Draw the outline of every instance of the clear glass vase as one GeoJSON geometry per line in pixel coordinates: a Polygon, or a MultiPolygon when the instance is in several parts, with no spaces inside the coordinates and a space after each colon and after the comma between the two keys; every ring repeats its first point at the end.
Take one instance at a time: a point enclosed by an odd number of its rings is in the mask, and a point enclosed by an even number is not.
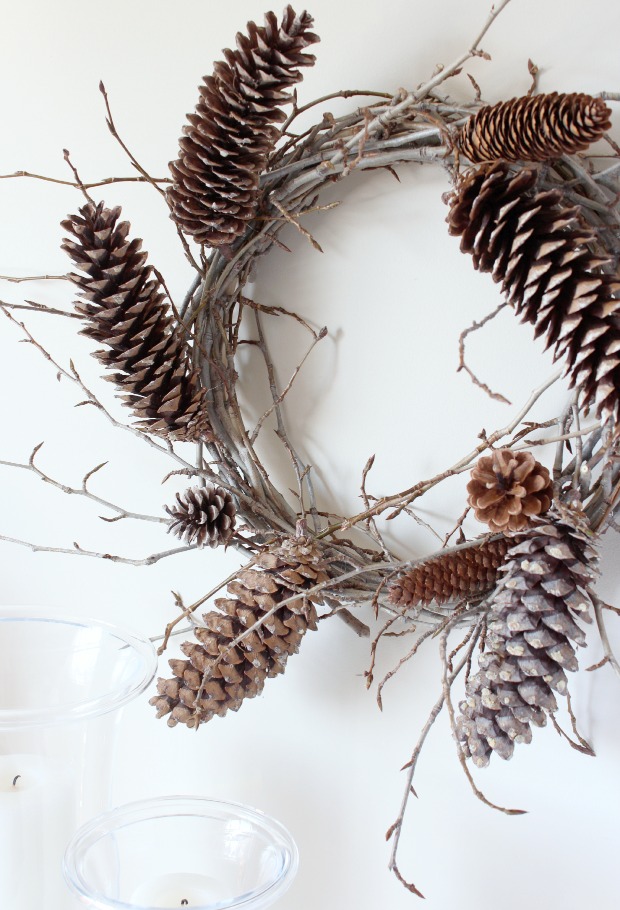
{"type": "Polygon", "coordinates": [[[83,903],[94,910],[146,910],[189,907],[198,910],[262,910],[278,900],[290,884],[297,870],[298,854],[294,841],[282,825],[257,810],[241,805],[198,797],[173,796],[133,803],[102,815],[81,828],[69,844],[65,858],[65,875],[71,888],[83,903]]]}
{"type": "Polygon", "coordinates": [[[65,617],[46,609],[4,607],[0,609],[0,908],[14,910],[67,910],[73,901],[61,874],[65,847],[80,824],[109,807],[113,746],[121,708],[149,685],[156,671],[156,654],[150,642],[105,623],[65,617]]]}

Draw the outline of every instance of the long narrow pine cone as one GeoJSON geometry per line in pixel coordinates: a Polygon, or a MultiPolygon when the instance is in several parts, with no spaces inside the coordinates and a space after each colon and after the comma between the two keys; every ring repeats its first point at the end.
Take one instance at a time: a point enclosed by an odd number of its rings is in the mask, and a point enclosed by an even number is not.
{"type": "Polygon", "coordinates": [[[461,237],[461,251],[471,254],[475,268],[492,274],[522,321],[534,324],[536,336],[545,336],[546,347],[553,347],[555,360],[564,356],[571,386],[581,389],[583,406],[594,406],[599,417],[620,416],[620,300],[617,296],[620,280],[602,270],[608,260],[594,254],[588,246],[595,240],[593,231],[581,222],[576,209],[564,206],[559,190],[537,191],[537,171],[526,167],[513,174],[506,163],[495,163],[470,171],[459,183],[451,199],[448,220],[450,234],[461,237]]]}
{"type": "Polygon", "coordinates": [[[520,530],[527,526],[532,516],[544,514],[552,503],[552,482],[548,470],[528,452],[516,452],[505,448],[494,450],[491,454],[480,458],[471,472],[471,478],[467,485],[468,503],[474,510],[476,519],[487,524],[492,531],[499,532],[520,530]]]}
{"type": "Polygon", "coordinates": [[[205,76],[199,89],[200,99],[194,113],[188,115],[188,124],[180,141],[179,158],[170,165],[174,183],[167,193],[173,218],[183,231],[200,243],[212,246],[227,246],[243,233],[256,212],[259,198],[259,178],[279,136],[276,125],[286,118],[280,107],[291,101],[293,96],[286,90],[303,78],[298,67],[313,65],[315,57],[302,51],[320,39],[310,31],[314,20],[306,11],[297,15],[289,4],[285,10],[280,25],[273,11],[266,14],[264,27],[248,22],[248,34],[236,34],[236,50],[224,50],[225,60],[215,64],[213,76],[205,76]]]}
{"type": "Polygon", "coordinates": [[[548,716],[557,712],[556,694],[567,695],[567,671],[575,671],[578,665],[573,644],[585,645],[585,634],[576,620],[591,622],[592,593],[591,584],[595,575],[596,555],[586,523],[581,513],[554,505],[546,518],[537,518],[529,529],[515,534],[515,542],[508,551],[505,565],[488,614],[488,629],[477,673],[468,681],[456,725],[457,733],[465,753],[479,768],[487,765],[493,752],[505,759],[512,757],[515,743],[530,743],[532,736],[531,724],[544,727],[548,716]]]}
{"type": "Polygon", "coordinates": [[[602,99],[581,93],[561,94],[554,93],[520,97],[490,106],[484,106],[462,126],[456,136],[455,147],[474,164],[498,160],[515,161],[544,161],[583,150],[602,137],[610,127],[611,111],[602,99]]]}
{"type": "Polygon", "coordinates": [[[85,325],[81,333],[107,346],[94,354],[104,366],[113,372],[108,378],[118,386],[122,401],[133,410],[141,430],[173,440],[197,441],[211,438],[204,390],[200,385],[198,372],[192,368],[185,335],[173,323],[159,279],[154,278],[140,239],[129,240],[130,223],[119,220],[121,209],[88,203],[61,224],[76,240],[66,238],[61,244],[80,272],[69,276],[81,291],[82,300],[76,303],[76,311],[83,317],[85,325]]]}
{"type": "Polygon", "coordinates": [[[262,691],[266,679],[284,672],[289,656],[297,652],[306,630],[317,630],[316,604],[321,601],[320,593],[302,596],[279,608],[278,604],[327,580],[320,549],[309,537],[294,537],[261,554],[251,566],[242,569],[227,587],[229,597],[215,600],[218,610],[203,615],[205,627],[195,630],[196,642],[184,642],[181,648],[187,660],[169,660],[174,676],[168,679],[160,678],[157,684],[158,694],[149,701],[156,707],[158,718],[169,714],[168,725],[174,726],[181,722],[191,728],[207,722],[216,715],[223,716],[230,710],[237,711],[244,699],[254,697],[262,691]]]}
{"type": "Polygon", "coordinates": [[[403,574],[389,587],[389,601],[399,606],[409,606],[426,605],[431,603],[440,604],[461,599],[475,600],[492,590],[496,582],[498,571],[504,560],[509,544],[505,536],[493,539],[473,542],[450,552],[437,555],[403,574]]]}
{"type": "Polygon", "coordinates": [[[235,525],[236,508],[231,494],[222,488],[208,482],[204,486],[196,485],[176,495],[176,504],[170,507],[164,506],[170,517],[168,524],[168,531],[187,543],[202,547],[206,545],[212,548],[222,545],[227,546],[233,536],[235,525]]]}

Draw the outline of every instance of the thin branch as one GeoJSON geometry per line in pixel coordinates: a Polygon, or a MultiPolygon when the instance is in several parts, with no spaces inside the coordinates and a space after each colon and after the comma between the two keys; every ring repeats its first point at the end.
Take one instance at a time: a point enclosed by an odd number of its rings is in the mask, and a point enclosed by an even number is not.
{"type": "Polygon", "coordinates": [[[587,669],[593,670],[604,663],[608,663],[619,676],[620,674],[620,665],[614,654],[604,621],[603,612],[603,607],[605,606],[599,598],[594,597],[593,601],[595,617],[604,653],[604,659],[600,664],[587,669]]]}
{"type": "Polygon", "coordinates": [[[150,566],[165,558],[196,548],[191,546],[185,546],[153,554],[144,558],[130,558],[108,553],[86,550],[74,541],[73,548],[53,547],[43,545],[4,535],[0,535],[0,540],[27,548],[35,552],[43,552],[92,557],[110,561],[116,563],[138,566],[150,566]]]}
{"type": "Polygon", "coordinates": [[[447,648],[447,641],[450,627],[447,623],[440,635],[439,651],[443,669],[442,676],[443,694],[450,721],[452,733],[456,746],[460,764],[474,793],[479,800],[489,807],[508,815],[520,815],[525,814],[526,810],[514,809],[503,807],[490,801],[475,784],[460,742],[456,734],[456,719],[451,697],[451,687],[455,677],[455,673],[449,674],[449,665],[446,654],[447,648]]]}
{"type": "MultiPolygon", "coordinates": [[[[159,185],[161,181],[155,180],[138,161],[123,140],[117,130],[112,114],[108,95],[102,80],[99,84],[99,89],[103,97],[106,111],[106,124],[111,134],[121,147],[127,156],[131,163],[142,177],[144,181],[152,185],[157,192],[161,195],[169,209],[170,207],[166,191],[159,185]]],[[[203,271],[197,263],[181,230],[175,222],[176,229],[187,259],[195,270],[201,275],[203,271]]]]}
{"type": "Polygon", "coordinates": [[[492,6],[488,17],[480,32],[475,38],[467,51],[459,56],[449,65],[443,68],[427,82],[417,89],[415,95],[416,99],[420,100],[431,92],[440,84],[459,71],[466,62],[474,57],[482,57],[486,59],[490,59],[487,53],[480,50],[480,43],[496,19],[511,0],[502,0],[492,6]]]}
{"type": "Polygon", "coordinates": [[[108,522],[128,518],[144,521],[167,524],[168,519],[134,512],[124,508],[106,499],[92,493],[88,488],[88,482],[93,475],[105,466],[105,462],[90,470],[84,477],[80,487],[71,487],[55,479],[38,467],[35,463],[35,458],[40,451],[44,443],[40,442],[33,450],[29,459],[28,463],[24,463],[0,460],[0,465],[15,468],[31,471],[42,481],[69,495],[75,495],[83,497],[116,513],[115,518],[99,517],[108,522]]]}
{"type": "Polygon", "coordinates": [[[55,275],[43,274],[45,275],[23,276],[19,276],[0,275],[0,280],[5,280],[5,281],[18,284],[19,283],[34,281],[51,281],[58,280],[63,281],[70,280],[68,275],[55,275]]]}
{"type": "Polygon", "coordinates": [[[483,441],[469,453],[449,468],[431,478],[420,481],[402,492],[381,498],[371,508],[330,526],[317,536],[324,538],[340,530],[345,530],[369,517],[379,514],[389,508],[394,508],[394,513],[387,517],[393,518],[407,505],[440,482],[465,470],[482,452],[491,447],[502,438],[511,434],[543,394],[559,379],[563,372],[559,370],[534,391],[530,397],[511,422],[504,427],[495,431],[490,435],[484,435],[483,441]]]}
{"type": "Polygon", "coordinates": [[[139,429],[123,423],[117,420],[112,415],[83,382],[72,361],[68,370],[61,366],[35,338],[23,323],[16,319],[0,301],[0,309],[9,320],[20,329],[27,339],[55,369],[58,377],[63,377],[79,387],[86,396],[86,401],[78,404],[90,404],[103,414],[114,427],[130,433],[158,451],[171,457],[185,468],[189,468],[193,470],[193,466],[175,452],[171,444],[163,445],[159,443],[139,429]]]}
{"type": "Polygon", "coordinates": [[[512,403],[500,393],[492,391],[488,385],[479,379],[465,362],[465,339],[469,334],[482,328],[502,311],[508,304],[504,301],[497,306],[494,311],[490,313],[478,322],[474,321],[470,326],[463,330],[459,338],[459,364],[457,371],[465,370],[470,377],[473,383],[485,391],[490,398],[509,405],[512,403]]]}
{"type": "Polygon", "coordinates": [[[77,189],[91,189],[119,183],[145,183],[168,184],[173,181],[169,178],[146,178],[142,176],[126,177],[109,177],[101,180],[79,184],[77,182],[55,178],[22,170],[9,174],[0,174],[0,179],[28,178],[66,186],[77,189]]]}

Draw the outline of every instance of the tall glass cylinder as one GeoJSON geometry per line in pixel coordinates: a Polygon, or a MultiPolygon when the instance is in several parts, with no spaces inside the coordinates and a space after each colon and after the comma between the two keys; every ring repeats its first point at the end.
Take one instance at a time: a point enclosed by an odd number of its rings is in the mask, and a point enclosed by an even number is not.
{"type": "Polygon", "coordinates": [[[154,677],[157,662],[152,643],[108,624],[63,616],[45,609],[1,607],[0,612],[0,907],[15,910],[66,910],[72,902],[62,874],[62,859],[67,843],[80,824],[109,807],[114,740],[121,708],[145,689],[154,677]]]}

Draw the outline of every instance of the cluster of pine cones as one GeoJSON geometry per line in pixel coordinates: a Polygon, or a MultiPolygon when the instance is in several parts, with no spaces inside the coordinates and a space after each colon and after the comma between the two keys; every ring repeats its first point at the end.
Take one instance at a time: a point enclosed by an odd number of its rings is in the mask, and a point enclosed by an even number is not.
{"type": "Polygon", "coordinates": [[[555,93],[515,99],[479,110],[455,135],[455,150],[477,166],[466,171],[452,194],[448,219],[449,233],[461,237],[461,251],[471,254],[476,269],[490,272],[521,320],[533,324],[536,336],[543,336],[547,347],[553,348],[555,359],[564,358],[571,385],[579,389],[584,408],[594,407],[600,419],[620,419],[620,280],[607,268],[609,260],[596,252],[596,236],[575,206],[567,206],[560,190],[539,191],[539,170],[530,164],[515,168],[510,162],[543,162],[580,151],[603,136],[610,126],[610,111],[602,99],[583,94],[560,95],[555,93]]]}
{"type": "Polygon", "coordinates": [[[531,724],[542,726],[558,708],[555,694],[567,695],[566,672],[578,669],[574,646],[586,644],[580,621],[591,622],[592,588],[597,558],[586,518],[577,506],[570,508],[552,500],[553,487],[548,470],[529,453],[501,449],[479,459],[468,482],[468,502],[477,519],[487,524],[493,535],[466,543],[426,560],[398,578],[390,587],[390,601],[404,610],[433,603],[466,602],[474,604],[486,599],[486,635],[477,673],[467,681],[456,729],[465,754],[479,767],[486,766],[493,751],[505,759],[512,757],[515,743],[531,742],[531,724]]]}

